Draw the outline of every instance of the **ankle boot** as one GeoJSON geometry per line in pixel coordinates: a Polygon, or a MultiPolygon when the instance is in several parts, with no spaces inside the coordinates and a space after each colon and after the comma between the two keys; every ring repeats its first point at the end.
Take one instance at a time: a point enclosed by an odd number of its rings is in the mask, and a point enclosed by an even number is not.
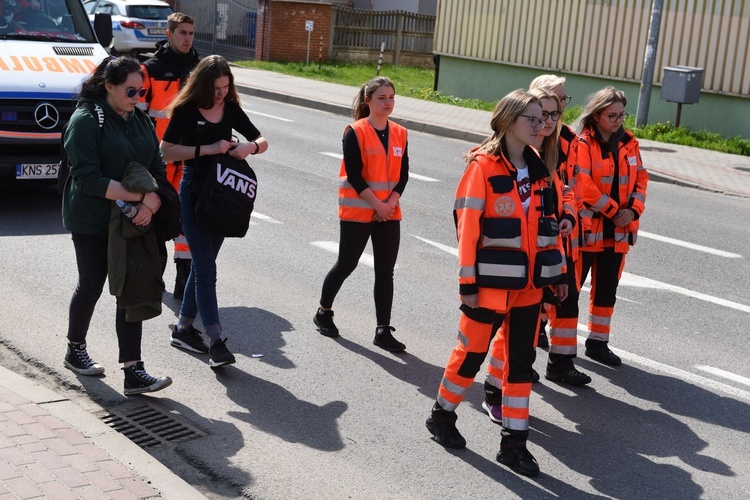
{"type": "Polygon", "coordinates": [[[435,402],[430,415],[426,421],[426,426],[432,435],[434,440],[441,445],[449,448],[460,449],[465,448],[466,441],[455,426],[457,416],[455,412],[443,409],[439,403],[435,402]]]}

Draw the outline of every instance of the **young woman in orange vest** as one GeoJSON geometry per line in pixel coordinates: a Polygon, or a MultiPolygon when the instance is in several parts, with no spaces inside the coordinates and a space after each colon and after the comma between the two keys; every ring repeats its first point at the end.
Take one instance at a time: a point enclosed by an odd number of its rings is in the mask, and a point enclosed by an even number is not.
{"type": "MultiPolygon", "coordinates": [[[[526,447],[529,430],[529,398],[531,389],[534,346],[544,289],[552,285],[557,297],[562,301],[567,294],[563,250],[556,216],[562,197],[560,187],[534,148],[545,122],[539,99],[521,89],[504,96],[495,108],[491,123],[493,134],[467,155],[468,165],[458,185],[454,210],[458,236],[460,317],[458,340],[446,367],[437,399],[425,424],[437,443],[450,448],[463,448],[467,443],[457,429],[455,410],[471,385],[488,352],[495,333],[501,325],[505,324],[505,335],[494,339],[503,345],[494,347],[489,374],[499,382],[486,393],[491,404],[502,406],[502,440],[496,459],[521,474],[532,476],[539,473],[538,464],[526,447]],[[495,348],[502,351],[502,363],[495,364],[495,348]]],[[[571,221],[560,221],[565,228],[571,221]]]]}
{"type": "Polygon", "coordinates": [[[390,326],[393,297],[393,274],[400,243],[400,221],[402,217],[399,201],[408,180],[407,130],[388,119],[393,110],[395,92],[393,82],[385,77],[375,77],[363,86],[354,101],[352,115],[356,121],[345,128],[343,142],[343,157],[339,175],[339,202],[340,236],[338,259],[324,280],[319,307],[313,321],[320,333],[328,337],[337,337],[340,333],[333,321],[333,302],[345,279],[354,271],[369,239],[372,239],[375,274],[374,294],[377,325],[373,344],[390,352],[402,352],[406,346],[393,337],[394,328],[390,326]]]}
{"type": "MultiPolygon", "coordinates": [[[[550,325],[549,348],[549,355],[545,376],[549,380],[568,383],[577,386],[582,386],[591,382],[591,378],[586,374],[577,370],[573,363],[577,350],[577,325],[579,312],[578,307],[581,267],[580,250],[583,232],[580,214],[583,210],[583,184],[580,180],[580,169],[577,163],[577,148],[578,138],[571,128],[562,122],[562,115],[570,99],[564,87],[565,78],[552,75],[541,75],[532,81],[530,87],[532,92],[553,93],[559,103],[553,103],[550,98],[542,99],[543,109],[549,118],[554,119],[560,129],[556,175],[571,198],[566,198],[566,213],[570,214],[574,222],[571,234],[563,234],[568,274],[569,292],[565,301],[551,305],[548,312],[550,325]],[[557,118],[553,115],[557,110],[557,118]]],[[[540,327],[540,340],[544,330],[545,320],[540,327]]]]}
{"type": "Polygon", "coordinates": [[[592,274],[589,308],[588,334],[585,355],[606,365],[619,366],[622,360],[609,349],[610,324],[616,299],[616,292],[625,262],[625,255],[636,242],[640,217],[644,213],[648,175],[643,165],[637,139],[622,126],[628,114],[624,111],[627,103],[624,93],[612,87],[606,87],[589,97],[583,113],[572,126],[580,136],[577,156],[584,182],[584,218],[590,220],[590,231],[586,231],[582,257],[581,283],[585,282],[590,269],[592,274]]]}

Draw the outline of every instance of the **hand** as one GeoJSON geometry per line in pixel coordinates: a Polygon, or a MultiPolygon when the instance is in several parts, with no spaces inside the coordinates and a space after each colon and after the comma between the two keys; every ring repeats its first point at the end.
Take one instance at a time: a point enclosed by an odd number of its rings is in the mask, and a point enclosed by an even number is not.
{"type": "Polygon", "coordinates": [[[244,160],[249,155],[255,152],[256,146],[252,143],[232,143],[232,146],[229,150],[229,155],[234,158],[241,160],[244,160]]]}
{"type": "Polygon", "coordinates": [[[209,154],[222,154],[227,152],[230,148],[232,144],[228,141],[224,140],[220,140],[203,149],[208,150],[209,154]]]}
{"type": "Polygon", "coordinates": [[[162,203],[159,195],[155,192],[149,192],[145,194],[143,201],[142,200],[141,204],[146,205],[149,210],[153,213],[155,213],[159,210],[162,203]]]}
{"type": "Polygon", "coordinates": [[[573,229],[573,225],[570,220],[563,218],[559,223],[559,228],[560,234],[561,236],[566,237],[570,235],[573,229]]]}
{"type": "Polygon", "coordinates": [[[476,309],[478,306],[478,294],[473,294],[469,295],[460,295],[459,297],[462,303],[471,308],[476,309]]]}
{"type": "Polygon", "coordinates": [[[616,227],[624,227],[628,225],[634,218],[633,213],[630,209],[626,208],[627,209],[620,209],[612,220],[616,227]]]}
{"type": "Polygon", "coordinates": [[[568,285],[566,284],[556,284],[558,285],[554,285],[554,289],[555,295],[561,302],[565,300],[567,298],[568,294],[568,285]]]}
{"type": "Polygon", "coordinates": [[[381,202],[375,208],[376,212],[374,218],[374,220],[381,222],[390,220],[393,214],[394,209],[386,202],[381,202]]]}
{"type": "Polygon", "coordinates": [[[153,214],[151,210],[144,203],[140,203],[136,206],[137,212],[136,216],[132,220],[133,224],[140,226],[147,226],[151,221],[153,214]]]}

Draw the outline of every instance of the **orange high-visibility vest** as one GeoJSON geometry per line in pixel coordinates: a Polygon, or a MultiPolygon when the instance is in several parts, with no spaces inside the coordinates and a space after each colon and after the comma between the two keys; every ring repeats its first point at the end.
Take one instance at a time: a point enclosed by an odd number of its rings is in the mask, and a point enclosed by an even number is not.
{"type": "MultiPolygon", "coordinates": [[[[505,310],[510,292],[543,288],[561,281],[566,271],[562,240],[557,229],[556,214],[542,214],[542,188],[550,188],[547,168],[533,149],[527,148],[525,156],[529,169],[531,195],[528,216],[524,210],[516,182],[516,168],[503,156],[479,154],[469,163],[458,185],[454,209],[459,243],[459,285],[461,294],[469,295],[478,293],[478,306],[499,311],[505,310]]],[[[561,214],[562,195],[559,182],[555,182],[558,204],[556,211],[561,214]]]]}
{"type": "Polygon", "coordinates": [[[596,252],[602,251],[606,247],[613,247],[617,253],[627,253],[630,247],[636,243],[640,215],[644,213],[648,175],[642,161],[637,139],[627,129],[618,146],[618,167],[616,173],[614,159],[608,147],[604,149],[593,128],[587,127],[580,136],[577,156],[584,182],[584,198],[585,208],[582,216],[590,221],[590,231],[587,235],[583,251],[596,252]],[[613,218],[619,209],[629,208],[635,211],[638,217],[625,227],[615,227],[614,238],[604,239],[604,217],[613,218]],[[618,174],[618,204],[610,196],[614,178],[618,174]]]}
{"type": "MultiPolygon", "coordinates": [[[[369,121],[365,117],[347,126],[346,132],[350,126],[355,132],[361,153],[363,165],[362,176],[378,199],[385,201],[393,190],[400,180],[401,164],[407,141],[407,129],[389,120],[388,125],[388,152],[384,149],[380,139],[369,121]]],[[[376,212],[356,191],[348,181],[344,161],[342,159],[339,176],[339,218],[344,221],[365,222],[371,222],[376,212]]],[[[401,220],[402,216],[400,205],[396,205],[391,220],[401,220]]]]}
{"type": "MultiPolygon", "coordinates": [[[[557,167],[558,177],[564,185],[563,191],[564,197],[563,212],[572,215],[576,223],[571,234],[564,240],[566,256],[570,257],[573,261],[577,261],[580,255],[580,248],[583,243],[582,237],[584,233],[582,226],[584,223],[581,214],[584,209],[583,196],[583,183],[580,179],[580,167],[577,163],[577,149],[578,139],[574,131],[568,126],[563,124],[559,140],[559,163],[557,167]]],[[[586,219],[586,224],[590,223],[586,219]]]]}

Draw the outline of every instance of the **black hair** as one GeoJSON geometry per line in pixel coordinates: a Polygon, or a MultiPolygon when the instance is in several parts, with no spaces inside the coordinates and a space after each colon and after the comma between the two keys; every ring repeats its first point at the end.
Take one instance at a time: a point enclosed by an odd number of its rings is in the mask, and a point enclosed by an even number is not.
{"type": "Polygon", "coordinates": [[[117,57],[107,57],[97,66],[95,70],[82,84],[80,97],[106,97],[106,92],[105,83],[109,82],[114,85],[120,85],[124,83],[130,74],[137,73],[143,76],[143,72],[140,64],[138,60],[130,56],[121,56],[117,57]]]}

